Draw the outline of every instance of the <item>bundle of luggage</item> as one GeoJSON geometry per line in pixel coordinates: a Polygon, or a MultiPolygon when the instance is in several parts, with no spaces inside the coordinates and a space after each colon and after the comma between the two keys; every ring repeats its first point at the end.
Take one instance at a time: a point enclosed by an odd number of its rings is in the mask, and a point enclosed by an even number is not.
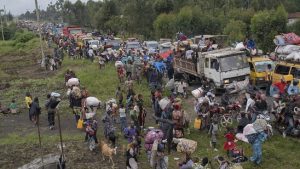
{"type": "Polygon", "coordinates": [[[275,45],[279,46],[292,45],[300,45],[300,36],[299,36],[292,32],[292,33],[283,34],[275,36],[275,39],[272,41],[276,44],[275,45]]]}
{"type": "Polygon", "coordinates": [[[288,34],[284,34],[275,36],[274,42],[277,46],[275,50],[275,51],[280,59],[296,61],[300,61],[300,36],[299,36],[294,33],[286,33],[288,34]]]}
{"type": "Polygon", "coordinates": [[[177,146],[176,148],[178,152],[187,153],[191,154],[195,151],[197,147],[197,143],[196,141],[184,138],[176,139],[178,138],[173,138],[173,142],[178,145],[177,146]]]}
{"type": "Polygon", "coordinates": [[[152,129],[148,131],[145,136],[145,144],[144,146],[147,151],[151,151],[153,144],[155,140],[162,140],[164,136],[164,132],[163,134],[162,130],[158,129],[152,129]]]}

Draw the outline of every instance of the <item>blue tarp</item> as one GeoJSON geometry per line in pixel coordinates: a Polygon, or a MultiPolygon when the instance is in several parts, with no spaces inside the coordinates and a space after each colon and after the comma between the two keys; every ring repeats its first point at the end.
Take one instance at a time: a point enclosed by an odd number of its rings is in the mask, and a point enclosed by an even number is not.
{"type": "Polygon", "coordinates": [[[161,62],[153,62],[153,65],[156,70],[161,73],[162,72],[165,70],[166,70],[166,66],[165,63],[161,62]]]}

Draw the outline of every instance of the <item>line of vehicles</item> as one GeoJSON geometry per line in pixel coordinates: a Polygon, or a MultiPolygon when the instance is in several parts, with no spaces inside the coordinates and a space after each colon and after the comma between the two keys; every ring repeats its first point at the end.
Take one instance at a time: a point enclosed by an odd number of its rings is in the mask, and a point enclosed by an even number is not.
{"type": "Polygon", "coordinates": [[[45,26],[45,30],[46,29],[48,33],[54,34],[66,37],[69,39],[73,39],[77,42],[77,46],[87,46],[87,45],[91,48],[95,50],[97,50],[101,48],[104,49],[110,48],[114,50],[119,50],[122,46],[120,45],[125,45],[125,52],[127,52],[132,49],[142,51],[142,50],[146,50],[148,55],[149,54],[154,54],[159,52],[161,53],[166,51],[171,50],[171,39],[160,39],[160,41],[144,41],[142,44],[138,39],[134,38],[127,38],[126,42],[122,39],[117,37],[109,36],[104,37],[98,32],[96,32],[86,33],[81,27],[77,26],[68,26],[62,27],[58,26],[53,26],[52,24],[45,26]]]}
{"type": "MultiPolygon", "coordinates": [[[[237,50],[233,48],[225,48],[227,36],[225,35],[201,35],[188,39],[172,42],[172,39],[163,38],[158,41],[144,41],[142,44],[137,38],[127,38],[126,42],[123,39],[115,37],[102,37],[99,32],[86,33],[80,26],[63,26],[62,24],[54,25],[51,23],[46,23],[41,27],[49,33],[56,35],[62,35],[70,39],[74,39],[78,46],[87,45],[95,50],[102,48],[106,49],[111,48],[117,50],[124,44],[125,52],[127,52],[132,49],[141,51],[146,50],[148,54],[153,55],[157,53],[163,53],[173,51],[181,51],[186,55],[189,51],[194,52],[195,57],[174,57],[174,66],[176,74],[183,78],[188,82],[195,80],[209,79],[211,86],[216,89],[223,89],[235,81],[239,82],[244,81],[246,77],[250,77],[251,82],[258,87],[265,87],[268,85],[265,80],[267,66],[271,65],[273,71],[272,76],[273,82],[277,82],[284,78],[286,82],[291,82],[294,80],[300,80],[300,62],[283,60],[276,61],[272,61],[269,57],[256,55],[251,57],[246,56],[246,52],[237,50]],[[188,45],[189,50],[186,49],[188,45]]],[[[22,21],[21,26],[30,28],[37,27],[36,22],[22,21]]]]}
{"type": "MultiPolygon", "coordinates": [[[[180,42],[176,40],[173,44],[171,39],[161,39],[158,41],[145,41],[141,43],[135,38],[128,38],[125,45],[126,52],[132,49],[139,50],[147,50],[147,54],[163,53],[172,50],[182,50],[186,45],[190,46],[191,50],[198,52],[196,59],[187,59],[184,57],[175,57],[174,62],[174,67],[177,73],[182,74],[186,81],[199,80],[205,78],[210,80],[210,85],[216,89],[223,89],[227,86],[235,81],[244,81],[249,76],[252,83],[258,87],[265,87],[268,85],[265,79],[267,66],[271,65],[273,71],[272,76],[273,82],[279,82],[283,77],[287,83],[291,82],[294,80],[300,80],[300,62],[282,60],[278,61],[272,61],[269,57],[263,56],[257,56],[247,57],[245,52],[236,50],[232,48],[224,48],[227,35],[200,35],[180,42]],[[207,48],[206,41],[212,42],[212,48],[219,50],[206,51],[202,49],[207,48]],[[205,42],[201,44],[201,39],[205,42]]],[[[62,28],[62,33],[70,38],[76,38],[77,43],[80,45],[89,44],[94,49],[99,49],[100,47],[116,49],[120,48],[123,41],[121,38],[104,39],[98,38],[96,33],[90,33],[84,34],[82,29],[80,27],[72,26],[62,28]]]]}
{"type": "MultiPolygon", "coordinates": [[[[237,50],[231,47],[223,48],[218,47],[223,46],[222,42],[218,44],[219,35],[208,35],[210,41],[213,41],[213,45],[216,44],[215,49],[217,50],[203,51],[200,46],[192,43],[190,46],[194,46],[193,52],[197,52],[194,57],[183,56],[174,58],[174,67],[179,77],[184,78],[187,82],[191,82],[194,80],[201,80],[205,79],[209,81],[210,85],[213,89],[222,90],[234,82],[239,82],[244,81],[248,76],[252,84],[260,88],[267,87],[268,84],[266,80],[266,72],[268,65],[272,67],[272,82],[279,82],[283,78],[288,84],[295,80],[300,80],[300,62],[284,60],[273,61],[267,56],[259,55],[251,56],[247,56],[245,51],[237,50]]],[[[223,34],[220,38],[224,39],[223,34]]]]}

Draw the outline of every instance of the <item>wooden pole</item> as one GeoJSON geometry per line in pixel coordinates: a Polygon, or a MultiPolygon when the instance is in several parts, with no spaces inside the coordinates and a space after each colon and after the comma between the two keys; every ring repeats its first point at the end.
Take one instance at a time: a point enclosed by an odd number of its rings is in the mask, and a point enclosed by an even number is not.
{"type": "Polygon", "coordinates": [[[37,0],[35,0],[36,13],[38,28],[39,31],[37,32],[39,33],[40,45],[42,57],[42,63],[41,61],[42,65],[41,66],[43,67],[44,60],[45,60],[44,56],[43,43],[41,33],[42,30],[41,29],[39,14],[39,11],[38,4],[37,0]]]}
{"type": "Polygon", "coordinates": [[[38,132],[39,144],[41,157],[41,161],[44,169],[43,160],[43,153],[41,141],[40,129],[39,120],[39,115],[37,115],[37,124],[38,132]]]}
{"type": "Polygon", "coordinates": [[[4,31],[2,19],[1,12],[4,10],[0,10],[0,20],[1,24],[2,38],[3,42],[5,40],[4,35],[4,31]]]}

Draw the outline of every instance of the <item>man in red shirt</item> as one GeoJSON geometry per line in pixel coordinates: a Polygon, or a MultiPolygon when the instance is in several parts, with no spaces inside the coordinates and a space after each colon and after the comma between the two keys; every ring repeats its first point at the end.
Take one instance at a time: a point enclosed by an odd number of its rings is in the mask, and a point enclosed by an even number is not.
{"type": "Polygon", "coordinates": [[[282,77],[280,82],[277,82],[273,84],[273,85],[279,89],[279,93],[280,95],[285,94],[285,91],[287,84],[284,79],[283,77],[282,77]]]}

